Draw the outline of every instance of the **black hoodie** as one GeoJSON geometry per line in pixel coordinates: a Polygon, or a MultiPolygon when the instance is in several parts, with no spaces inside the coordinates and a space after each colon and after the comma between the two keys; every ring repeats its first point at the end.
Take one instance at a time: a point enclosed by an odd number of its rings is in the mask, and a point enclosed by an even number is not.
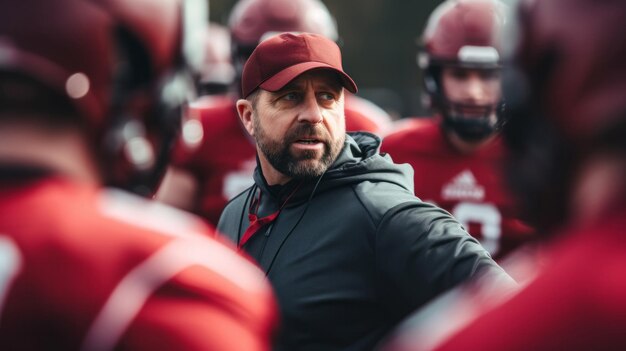
{"type": "Polygon", "coordinates": [[[420,200],[413,194],[413,170],[408,164],[394,164],[389,156],[379,154],[380,139],[372,134],[360,132],[348,135],[343,149],[335,162],[322,177],[309,181],[294,180],[283,186],[268,186],[258,166],[254,173],[255,185],[232,200],[223,211],[217,229],[235,242],[239,242],[249,223],[250,202],[262,194],[257,216],[262,217],[272,213],[285,204],[275,221],[261,228],[243,247],[266,272],[275,290],[281,311],[281,331],[274,350],[371,350],[382,337],[405,316],[438,294],[476,275],[479,271],[507,277],[486,252],[446,211],[420,200]]]}

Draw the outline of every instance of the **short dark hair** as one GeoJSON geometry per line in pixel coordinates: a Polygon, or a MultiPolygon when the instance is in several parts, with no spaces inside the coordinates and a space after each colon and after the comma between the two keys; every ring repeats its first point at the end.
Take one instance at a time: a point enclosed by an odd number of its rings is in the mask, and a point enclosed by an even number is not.
{"type": "Polygon", "coordinates": [[[257,89],[252,92],[246,98],[247,101],[250,101],[254,109],[255,108],[256,108],[258,101],[261,89],[257,89]]]}

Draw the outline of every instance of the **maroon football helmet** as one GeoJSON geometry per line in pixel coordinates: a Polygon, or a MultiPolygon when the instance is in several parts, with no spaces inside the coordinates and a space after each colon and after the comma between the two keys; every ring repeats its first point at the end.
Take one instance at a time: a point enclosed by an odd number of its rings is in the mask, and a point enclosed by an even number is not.
{"type": "Polygon", "coordinates": [[[506,7],[497,0],[446,0],[434,10],[429,18],[421,39],[422,47],[418,56],[418,63],[423,73],[424,90],[428,95],[429,104],[442,115],[445,127],[454,131],[459,137],[471,141],[477,141],[485,138],[497,130],[502,122],[503,102],[491,105],[469,106],[470,109],[483,111],[480,118],[471,118],[463,115],[464,105],[450,100],[445,94],[441,81],[442,68],[451,67],[484,70],[500,70],[501,62],[500,36],[505,20],[506,7]],[[498,114],[497,122],[488,117],[494,113],[498,114]]]}
{"type": "Polygon", "coordinates": [[[232,10],[229,20],[229,26],[233,40],[238,46],[248,46],[255,47],[265,35],[273,33],[288,32],[308,32],[322,35],[332,40],[336,41],[338,37],[335,21],[324,4],[318,0],[240,0],[232,10]]]}
{"type": "Polygon", "coordinates": [[[533,220],[538,226],[549,227],[559,224],[569,216],[567,206],[571,197],[570,185],[576,173],[577,163],[584,159],[586,154],[601,148],[609,150],[625,150],[626,135],[626,42],[623,38],[626,19],[626,3],[618,1],[566,0],[532,1],[522,0],[508,41],[514,43],[510,49],[511,63],[504,71],[504,91],[510,115],[502,134],[512,154],[509,166],[511,184],[533,220]]]}
{"type": "Polygon", "coordinates": [[[284,32],[307,32],[322,35],[334,41],[338,39],[336,23],[325,5],[320,0],[239,0],[234,7],[229,18],[229,26],[232,38],[233,62],[238,77],[240,77],[245,62],[261,40],[273,34],[284,32]]]}
{"type": "MultiPolygon", "coordinates": [[[[193,46],[185,42],[189,34],[205,23],[208,12],[206,0],[179,0],[49,0],[45,1],[22,0],[0,2],[0,77],[18,76],[46,87],[50,92],[69,102],[81,119],[97,154],[106,183],[149,194],[157,184],[167,159],[165,151],[170,148],[180,122],[181,106],[193,91],[185,73],[187,63],[199,58],[193,58],[193,46]]],[[[11,99],[28,101],[29,96],[16,94],[11,99]]]]}

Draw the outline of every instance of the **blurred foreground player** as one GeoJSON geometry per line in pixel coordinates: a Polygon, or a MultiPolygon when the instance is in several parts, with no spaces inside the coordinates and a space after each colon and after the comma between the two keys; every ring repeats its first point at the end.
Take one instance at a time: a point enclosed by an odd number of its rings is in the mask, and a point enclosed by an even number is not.
{"type": "Polygon", "coordinates": [[[424,78],[424,89],[436,115],[432,118],[414,118],[400,121],[394,131],[385,137],[381,150],[390,154],[396,163],[409,163],[414,168],[415,194],[423,200],[435,203],[452,213],[466,228],[495,258],[500,259],[516,248],[534,238],[532,230],[519,219],[519,212],[506,188],[502,168],[505,152],[499,133],[504,119],[504,104],[501,94],[501,50],[499,42],[506,18],[506,6],[498,0],[447,0],[435,9],[429,19],[422,37],[423,48],[419,56],[424,78]]]}
{"type": "MultiPolygon", "coordinates": [[[[181,142],[174,159],[172,168],[157,196],[159,200],[201,215],[215,225],[227,201],[253,184],[252,176],[256,162],[256,153],[254,144],[239,121],[235,104],[241,93],[238,78],[233,85],[233,94],[205,96],[192,103],[190,113],[201,123],[203,139],[199,145],[191,145],[181,142]]],[[[229,21],[232,40],[233,63],[237,75],[240,79],[244,64],[256,46],[266,37],[282,32],[308,32],[322,35],[334,41],[338,39],[335,21],[324,4],[318,0],[240,0],[233,9],[229,21]]],[[[346,93],[346,127],[348,131],[367,131],[380,134],[386,131],[390,123],[390,117],[373,103],[346,93]]]]}
{"type": "Polygon", "coordinates": [[[505,74],[505,94],[513,115],[503,131],[506,143],[511,148],[510,177],[515,191],[524,202],[526,211],[541,232],[550,233],[549,260],[533,281],[507,301],[486,311],[463,329],[452,332],[425,348],[425,339],[418,336],[437,335],[436,331],[422,332],[430,324],[425,323],[405,331],[403,341],[394,350],[611,350],[626,350],[626,341],[623,332],[626,327],[626,276],[626,97],[626,41],[623,36],[626,19],[626,3],[617,1],[567,0],[523,1],[518,12],[517,41],[511,74],[505,74]]]}
{"type": "Polygon", "coordinates": [[[214,232],[200,220],[120,190],[104,189],[103,184],[150,193],[159,175],[160,147],[172,133],[167,129],[180,123],[180,106],[186,95],[184,69],[187,58],[180,48],[197,21],[186,15],[206,13],[206,3],[170,0],[56,0],[44,1],[0,2],[0,350],[267,350],[275,319],[275,304],[263,274],[225,245],[212,238],[214,232]]]}

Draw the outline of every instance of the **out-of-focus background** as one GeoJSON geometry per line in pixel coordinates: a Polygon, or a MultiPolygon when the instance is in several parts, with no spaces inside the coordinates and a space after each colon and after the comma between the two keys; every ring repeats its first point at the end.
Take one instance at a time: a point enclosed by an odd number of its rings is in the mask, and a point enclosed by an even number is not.
{"type": "MultiPolygon", "coordinates": [[[[337,0],[325,0],[324,3],[336,19],[344,58],[344,68],[356,81],[359,87],[359,95],[372,100],[396,116],[420,115],[424,113],[421,106],[419,90],[421,80],[416,62],[417,40],[430,13],[441,1],[437,0],[390,1],[375,0],[359,1],[337,0]]],[[[226,25],[235,0],[211,0],[210,17],[213,22],[226,25]]]]}
{"type": "MultiPolygon", "coordinates": [[[[389,112],[395,118],[410,116],[423,116],[428,113],[421,107],[421,77],[416,61],[418,49],[418,39],[431,12],[443,0],[367,0],[363,1],[351,0],[322,0],[336,20],[342,49],[345,69],[355,80],[359,88],[359,95],[376,103],[389,112]]],[[[210,0],[210,20],[227,26],[229,13],[237,0],[210,0]]],[[[509,5],[515,4],[515,0],[502,0],[509,5]]]]}

